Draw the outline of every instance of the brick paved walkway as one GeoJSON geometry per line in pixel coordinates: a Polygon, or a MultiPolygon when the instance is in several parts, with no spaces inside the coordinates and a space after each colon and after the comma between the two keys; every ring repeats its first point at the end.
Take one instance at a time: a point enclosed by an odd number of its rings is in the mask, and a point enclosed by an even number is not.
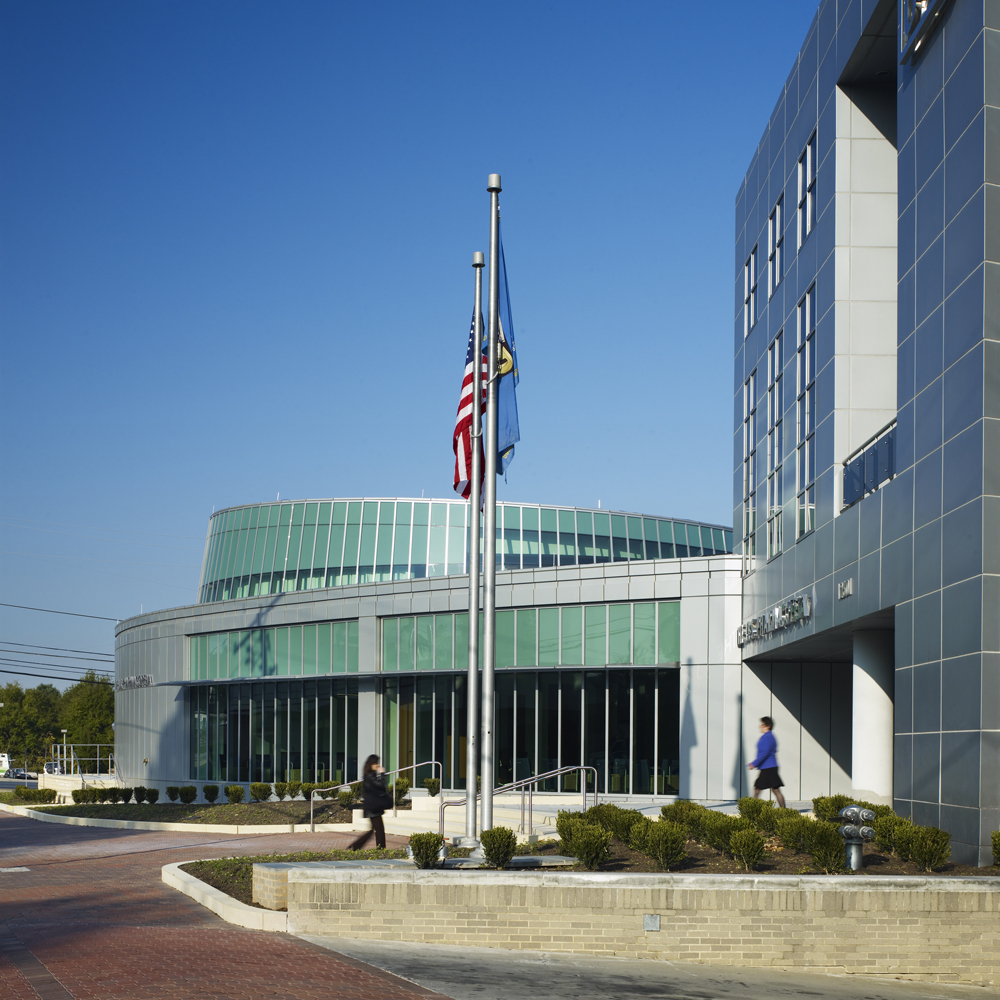
{"type": "Polygon", "coordinates": [[[374,968],[331,953],[289,936],[234,928],[198,904],[160,882],[160,869],[165,863],[203,858],[348,846],[352,834],[233,836],[118,831],[44,824],[0,812],[0,868],[28,867],[30,872],[0,872],[0,996],[7,1000],[152,1000],[156,998],[214,998],[296,1000],[352,998],[406,1000],[441,996],[374,968]]]}

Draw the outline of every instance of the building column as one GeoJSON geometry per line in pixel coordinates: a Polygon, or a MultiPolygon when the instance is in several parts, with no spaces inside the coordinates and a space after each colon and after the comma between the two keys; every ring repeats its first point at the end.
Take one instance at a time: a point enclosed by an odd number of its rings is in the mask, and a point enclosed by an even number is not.
{"type": "Polygon", "coordinates": [[[855,631],[853,639],[852,781],[852,794],[858,798],[881,804],[892,804],[894,715],[893,704],[894,680],[894,632],[890,630],[855,631]]]}

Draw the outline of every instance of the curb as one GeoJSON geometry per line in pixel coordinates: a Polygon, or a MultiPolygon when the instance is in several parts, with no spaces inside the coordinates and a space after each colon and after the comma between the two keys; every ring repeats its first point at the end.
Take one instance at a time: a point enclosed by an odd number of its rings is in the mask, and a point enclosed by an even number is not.
{"type": "MultiPolygon", "coordinates": [[[[79,817],[52,814],[22,806],[12,806],[0,803],[0,810],[38,821],[66,825],[113,829],[158,832],[183,832],[240,835],[257,835],[310,832],[309,824],[233,825],[186,823],[172,823],[79,817]]],[[[316,833],[337,833],[360,832],[366,828],[352,824],[316,824],[316,833]]]]}
{"type": "Polygon", "coordinates": [[[282,933],[287,931],[287,913],[261,909],[243,903],[210,886],[186,872],[180,870],[181,865],[192,863],[186,861],[164,865],[161,870],[161,879],[163,883],[184,894],[212,911],[229,923],[249,929],[282,933]]]}

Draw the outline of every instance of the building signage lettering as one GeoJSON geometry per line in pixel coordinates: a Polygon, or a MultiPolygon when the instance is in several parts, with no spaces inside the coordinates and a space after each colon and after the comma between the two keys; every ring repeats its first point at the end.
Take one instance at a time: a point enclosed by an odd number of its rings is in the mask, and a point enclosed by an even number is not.
{"type": "Polygon", "coordinates": [[[115,684],[115,691],[122,691],[134,689],[147,688],[154,685],[154,680],[151,674],[141,674],[127,677],[122,679],[115,684]]]}
{"type": "Polygon", "coordinates": [[[795,623],[811,616],[811,597],[803,595],[786,601],[742,624],[737,631],[737,646],[742,647],[748,642],[765,638],[774,632],[789,627],[795,623]]]}
{"type": "Polygon", "coordinates": [[[846,580],[838,583],[838,599],[842,600],[852,595],[853,591],[853,578],[851,577],[846,580]]]}

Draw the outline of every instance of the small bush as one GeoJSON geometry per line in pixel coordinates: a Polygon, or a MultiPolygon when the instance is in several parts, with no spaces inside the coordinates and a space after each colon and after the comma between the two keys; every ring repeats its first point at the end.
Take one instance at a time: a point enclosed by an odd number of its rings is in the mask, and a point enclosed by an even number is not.
{"type": "Polygon", "coordinates": [[[166,793],[169,800],[173,803],[177,802],[180,794],[180,790],[179,786],[166,786],[166,793]]]}
{"type": "Polygon", "coordinates": [[[445,839],[438,833],[428,832],[426,833],[418,833],[410,835],[409,844],[413,853],[413,860],[417,868],[428,869],[438,866],[438,855],[445,839]]]}
{"type": "Polygon", "coordinates": [[[104,804],[108,802],[110,798],[110,788],[102,787],[95,790],[98,801],[102,804],[104,804]]]}
{"type": "Polygon", "coordinates": [[[86,789],[73,789],[71,792],[72,799],[75,804],[80,804],[86,801],[86,789]]]}
{"type": "Polygon", "coordinates": [[[56,791],[53,789],[31,789],[24,785],[19,785],[15,787],[15,796],[22,801],[37,804],[54,803],[56,796],[56,791]]]}
{"type": "Polygon", "coordinates": [[[145,799],[150,805],[154,805],[158,801],[159,795],[159,790],[156,788],[147,788],[145,794],[145,799]]]}
{"type": "Polygon", "coordinates": [[[283,800],[288,793],[288,782],[282,781],[278,781],[274,783],[274,792],[279,801],[283,800]]]}
{"type": "Polygon", "coordinates": [[[710,816],[706,818],[704,825],[704,837],[707,844],[719,851],[726,853],[731,853],[731,836],[739,830],[754,829],[754,825],[750,820],[740,816],[734,816],[713,811],[710,811],[710,816]]]}
{"type": "Polygon", "coordinates": [[[349,809],[354,801],[354,795],[352,790],[350,788],[346,789],[342,789],[337,792],[337,799],[340,806],[345,809],[349,809]]]}
{"type": "Polygon", "coordinates": [[[704,823],[711,811],[698,803],[694,803],[689,800],[679,800],[674,803],[661,807],[661,819],[671,822],[679,823],[686,828],[690,839],[701,841],[704,836],[704,823]]]}
{"type": "Polygon", "coordinates": [[[133,792],[134,797],[137,804],[141,804],[146,800],[147,790],[145,786],[138,785],[134,787],[133,792]]]}
{"type": "Polygon", "coordinates": [[[440,790],[440,779],[436,778],[425,778],[423,783],[427,790],[429,796],[434,797],[438,795],[440,790]]]}
{"type": "Polygon", "coordinates": [[[775,831],[778,818],[778,811],[770,801],[750,796],[746,796],[739,799],[738,808],[741,816],[751,821],[756,829],[769,834],[775,831]]]}
{"type": "Polygon", "coordinates": [[[799,814],[793,810],[788,810],[792,815],[779,817],[776,824],[776,832],[780,842],[784,848],[798,852],[804,852],[808,850],[807,839],[813,821],[799,814]]]}
{"type": "Polygon", "coordinates": [[[350,789],[352,794],[352,802],[360,802],[363,791],[363,782],[355,782],[350,785],[350,789]]]}
{"type": "Polygon", "coordinates": [[[238,804],[242,802],[244,797],[245,791],[242,785],[233,785],[225,786],[225,793],[230,804],[238,804]]]}
{"type": "Polygon", "coordinates": [[[301,788],[301,793],[305,801],[310,801],[313,792],[315,788],[319,787],[318,784],[311,782],[303,782],[301,788]]]}
{"type": "Polygon", "coordinates": [[[198,793],[197,787],[193,785],[189,785],[187,786],[182,786],[179,790],[179,794],[181,802],[186,805],[190,805],[196,800],[198,793]]]}
{"type": "Polygon", "coordinates": [[[557,833],[562,845],[561,849],[565,855],[575,856],[572,844],[573,834],[577,825],[581,820],[581,813],[565,810],[559,810],[557,814],[556,827],[557,833]]]}
{"type": "Polygon", "coordinates": [[[645,841],[644,852],[661,867],[667,870],[681,863],[687,856],[685,846],[688,838],[686,828],[676,823],[662,820],[658,822],[650,822],[645,841]]]}
{"type": "Polygon", "coordinates": [[[995,831],[991,833],[991,842],[993,858],[993,866],[1000,868],[1000,831],[995,831]]]}
{"type": "Polygon", "coordinates": [[[497,826],[481,832],[481,842],[485,860],[490,867],[500,870],[505,869],[515,854],[517,845],[517,838],[511,829],[501,826],[497,826]]]}
{"type": "Polygon", "coordinates": [[[950,857],[951,851],[951,835],[947,832],[935,827],[916,826],[914,831],[910,847],[910,859],[923,870],[929,872],[946,864],[950,857]]]}
{"type": "Polygon", "coordinates": [[[253,802],[265,802],[270,798],[271,792],[271,787],[269,783],[257,782],[250,783],[250,794],[253,802]]]}
{"type": "Polygon", "coordinates": [[[888,854],[894,853],[894,840],[896,828],[900,823],[907,822],[894,814],[877,818],[872,825],[875,832],[874,842],[877,849],[888,854]]]}
{"type": "Polygon", "coordinates": [[[893,832],[893,853],[903,862],[911,860],[911,851],[916,828],[912,821],[905,819],[897,824],[893,832]]]}
{"type": "Polygon", "coordinates": [[[299,781],[288,781],[288,790],[289,798],[294,800],[300,793],[302,789],[302,783],[299,781]]]}
{"type": "Polygon", "coordinates": [[[816,819],[831,822],[837,821],[840,809],[859,803],[853,798],[843,794],[828,796],[821,796],[813,798],[813,812],[816,819]]]}
{"type": "Polygon", "coordinates": [[[735,831],[730,838],[730,850],[734,858],[748,871],[753,870],[763,859],[765,855],[765,842],[760,833],[755,829],[744,829],[735,831]]]}
{"type": "Polygon", "coordinates": [[[128,804],[132,798],[134,789],[130,787],[125,787],[120,790],[121,794],[121,800],[123,804],[128,804]]]}
{"type": "Polygon", "coordinates": [[[837,827],[829,823],[806,820],[810,828],[807,834],[807,850],[812,854],[815,867],[828,874],[844,871],[846,864],[846,853],[845,842],[837,827]]]}
{"type": "Polygon", "coordinates": [[[121,791],[117,786],[108,787],[108,799],[112,804],[116,804],[120,802],[122,797],[121,795],[121,791]]]}
{"type": "Polygon", "coordinates": [[[202,793],[207,803],[215,803],[218,797],[220,789],[218,785],[212,784],[207,784],[202,787],[202,793]]]}
{"type": "Polygon", "coordinates": [[[635,809],[627,810],[610,803],[605,803],[591,808],[584,813],[582,818],[588,823],[595,824],[611,832],[621,843],[628,843],[630,829],[635,823],[644,818],[642,813],[635,809]]]}
{"type": "Polygon", "coordinates": [[[573,855],[589,870],[595,870],[610,857],[610,843],[612,835],[611,831],[604,829],[600,826],[582,821],[577,821],[572,837],[573,855]]]}
{"type": "Polygon", "coordinates": [[[647,816],[643,816],[632,824],[628,831],[625,843],[633,850],[643,853],[647,853],[652,827],[659,825],[647,816]]]}
{"type": "MultiPolygon", "coordinates": [[[[409,791],[410,783],[405,777],[399,776],[392,785],[392,792],[394,796],[394,801],[397,807],[403,804],[409,791]]],[[[501,830],[506,828],[497,828],[501,830]]]]}

